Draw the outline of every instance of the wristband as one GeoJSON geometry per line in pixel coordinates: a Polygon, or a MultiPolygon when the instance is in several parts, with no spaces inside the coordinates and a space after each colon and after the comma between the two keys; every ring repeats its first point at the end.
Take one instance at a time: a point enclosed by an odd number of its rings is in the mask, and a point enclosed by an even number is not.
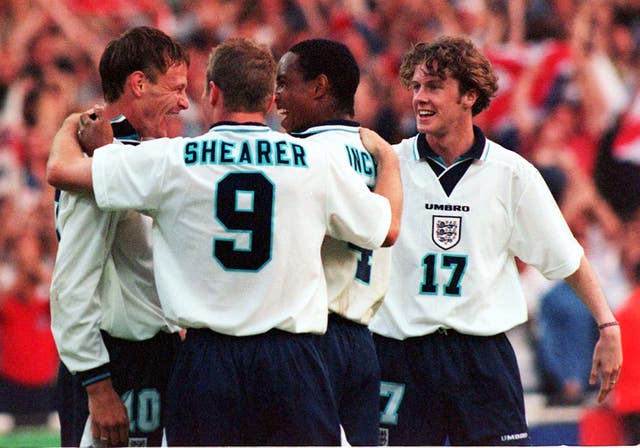
{"type": "Polygon", "coordinates": [[[616,321],[610,321],[612,322],[608,322],[598,325],[598,329],[601,330],[602,330],[608,327],[615,326],[619,326],[619,323],[616,321]]]}

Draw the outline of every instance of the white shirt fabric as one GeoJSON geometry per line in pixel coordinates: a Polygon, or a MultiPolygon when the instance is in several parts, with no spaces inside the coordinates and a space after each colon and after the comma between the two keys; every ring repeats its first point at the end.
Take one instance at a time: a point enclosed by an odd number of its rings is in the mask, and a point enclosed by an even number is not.
{"type": "MultiPolygon", "coordinates": [[[[327,236],[323,242],[321,254],[327,283],[330,311],[355,322],[367,325],[379,307],[387,290],[391,266],[391,248],[382,248],[372,251],[364,250],[346,242],[327,236]]],[[[345,121],[311,127],[302,132],[292,134],[303,138],[307,141],[317,141],[326,145],[327,150],[334,151],[336,155],[345,159],[370,189],[374,189],[376,178],[376,168],[374,160],[362,143],[359,137],[359,128],[354,124],[349,126],[345,121]]]]}
{"type": "MultiPolygon", "coordinates": [[[[478,155],[448,196],[433,169],[419,155],[416,136],[394,146],[399,156],[404,193],[403,218],[399,238],[392,250],[392,271],[388,293],[369,327],[377,334],[401,340],[434,332],[440,328],[453,329],[461,333],[481,336],[499,334],[527,320],[527,305],[521,287],[514,256],[533,266],[549,279],[565,278],[577,270],[584,251],[572,234],[540,173],[524,158],[487,139],[478,149],[478,155]]],[[[457,161],[439,176],[444,176],[461,161],[457,161]]]]}
{"type": "MultiPolygon", "coordinates": [[[[93,369],[109,362],[109,355],[101,337],[100,328],[115,337],[133,341],[149,339],[160,331],[174,332],[179,328],[163,316],[154,282],[151,243],[151,219],[134,211],[105,212],[99,209],[91,193],[73,193],[61,191],[58,203],[56,223],[60,238],[51,284],[51,327],[61,360],[72,373],[93,369]]],[[[134,146],[117,143],[124,152],[134,150],[134,146]]]]}
{"type": "Polygon", "coordinates": [[[187,328],[208,328],[220,333],[238,336],[260,334],[274,328],[296,333],[324,333],[327,323],[327,294],[320,256],[321,243],[326,233],[370,249],[380,247],[388,232],[391,216],[388,200],[369,191],[345,160],[316,144],[281,133],[262,125],[220,123],[200,137],[161,139],[143,143],[130,152],[116,145],[109,145],[94,152],[93,183],[98,206],[109,209],[130,208],[144,210],[154,218],[153,241],[156,280],[163,308],[168,316],[187,328]]]}

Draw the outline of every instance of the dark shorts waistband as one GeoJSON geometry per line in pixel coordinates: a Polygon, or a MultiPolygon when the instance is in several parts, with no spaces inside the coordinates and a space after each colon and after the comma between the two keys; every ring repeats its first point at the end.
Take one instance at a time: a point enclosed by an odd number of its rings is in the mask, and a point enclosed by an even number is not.
{"type": "Polygon", "coordinates": [[[282,336],[286,336],[290,337],[292,336],[307,337],[318,336],[311,333],[294,333],[279,329],[272,329],[264,333],[242,336],[238,336],[217,332],[208,328],[188,328],[186,333],[188,338],[191,337],[224,339],[241,340],[246,340],[255,339],[267,336],[273,337],[282,336]]]}
{"type": "Polygon", "coordinates": [[[358,328],[364,327],[366,328],[367,326],[362,324],[358,322],[353,321],[338,314],[333,312],[329,312],[329,322],[331,323],[352,326],[358,328]]]}
{"type": "Polygon", "coordinates": [[[152,337],[148,339],[138,341],[125,339],[112,336],[104,330],[101,330],[101,334],[104,342],[107,347],[112,347],[117,345],[119,347],[129,347],[143,349],[147,346],[154,346],[160,343],[161,344],[168,342],[173,342],[180,339],[179,332],[171,333],[160,331],[152,337]]]}

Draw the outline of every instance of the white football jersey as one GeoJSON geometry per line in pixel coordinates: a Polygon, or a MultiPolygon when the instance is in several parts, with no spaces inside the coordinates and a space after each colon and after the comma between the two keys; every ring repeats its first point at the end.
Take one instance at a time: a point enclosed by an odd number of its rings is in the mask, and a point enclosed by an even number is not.
{"type": "Polygon", "coordinates": [[[476,142],[471,150],[447,168],[429,148],[423,135],[404,140],[394,147],[398,152],[404,191],[403,216],[399,238],[392,250],[392,270],[388,293],[369,327],[374,333],[400,340],[432,333],[441,327],[472,335],[495,335],[526,321],[527,309],[514,256],[533,266],[549,279],[565,278],[577,270],[583,251],[568,227],[543,178],[535,167],[519,155],[489,140],[476,128],[476,142]]]}
{"type": "Polygon", "coordinates": [[[207,134],[193,138],[159,139],[143,143],[130,152],[115,144],[96,150],[93,162],[93,182],[96,199],[100,207],[110,209],[130,208],[143,210],[153,217],[153,246],[156,280],[163,308],[168,316],[187,328],[209,328],[217,332],[237,336],[260,334],[274,328],[296,333],[326,331],[328,305],[326,287],[319,250],[325,233],[369,249],[380,247],[388,232],[391,216],[388,200],[369,191],[345,160],[315,143],[274,131],[262,124],[221,124],[213,126],[207,134]]]}
{"type": "MultiPolygon", "coordinates": [[[[321,251],[329,298],[329,310],[350,320],[367,325],[377,310],[386,292],[389,280],[391,257],[391,248],[383,248],[372,250],[364,249],[353,244],[326,236],[321,251]]],[[[324,144],[326,148],[347,160],[353,169],[370,189],[374,189],[376,177],[376,166],[373,158],[362,144],[357,123],[340,120],[334,122],[312,127],[303,132],[291,134],[309,141],[317,141],[324,144]]]]}
{"type": "MultiPolygon", "coordinates": [[[[109,356],[99,330],[104,330],[112,336],[123,339],[135,341],[149,339],[160,331],[174,332],[180,329],[163,316],[154,282],[151,243],[151,219],[133,211],[106,212],[99,209],[91,193],[75,193],[60,191],[57,193],[56,228],[59,239],[59,244],[50,288],[51,322],[52,331],[60,357],[70,371],[74,373],[93,369],[109,362],[109,356]]],[[[118,144],[125,150],[133,150],[133,146],[118,144]]]]}

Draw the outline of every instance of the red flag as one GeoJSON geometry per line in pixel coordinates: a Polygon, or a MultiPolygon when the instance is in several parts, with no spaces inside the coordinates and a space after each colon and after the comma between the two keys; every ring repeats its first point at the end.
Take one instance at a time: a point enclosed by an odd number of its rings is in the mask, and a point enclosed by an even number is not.
{"type": "Polygon", "coordinates": [[[617,160],[640,164],[640,88],[636,94],[629,108],[623,116],[621,124],[613,143],[612,154],[617,160]]]}
{"type": "Polygon", "coordinates": [[[527,67],[528,61],[527,52],[526,48],[501,47],[485,48],[485,53],[492,65],[498,78],[498,82],[499,88],[488,109],[484,111],[479,119],[483,120],[482,127],[486,127],[489,132],[494,131],[498,131],[509,124],[511,119],[510,113],[512,105],[513,90],[520,76],[527,67]]]}

